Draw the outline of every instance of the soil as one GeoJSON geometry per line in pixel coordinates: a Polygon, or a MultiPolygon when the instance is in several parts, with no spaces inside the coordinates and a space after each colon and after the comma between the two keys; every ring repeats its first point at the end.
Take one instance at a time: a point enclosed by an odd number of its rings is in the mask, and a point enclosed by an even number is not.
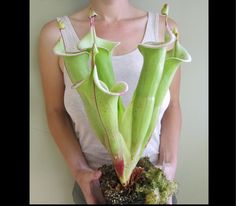
{"type": "Polygon", "coordinates": [[[142,158],[141,158],[136,167],[131,177],[130,183],[127,187],[123,187],[120,183],[116,175],[113,165],[104,165],[99,169],[102,171],[102,175],[100,179],[100,186],[105,200],[107,204],[144,204],[146,195],[142,192],[139,191],[141,190],[136,190],[136,187],[145,186],[145,187],[152,182],[146,178],[145,173],[146,172],[151,168],[155,168],[149,160],[150,159],[146,157],[142,158]]]}

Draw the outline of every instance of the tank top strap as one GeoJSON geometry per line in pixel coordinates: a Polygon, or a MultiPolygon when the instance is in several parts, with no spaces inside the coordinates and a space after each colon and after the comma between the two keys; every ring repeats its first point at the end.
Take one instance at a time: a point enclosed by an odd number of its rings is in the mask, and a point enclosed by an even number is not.
{"type": "Polygon", "coordinates": [[[57,17],[57,21],[63,23],[64,25],[62,29],[61,30],[61,35],[63,39],[65,47],[65,51],[68,53],[78,52],[79,51],[77,47],[77,45],[79,41],[79,39],[76,33],[70,20],[68,16],[63,16],[61,17],[57,17]]]}
{"type": "Polygon", "coordinates": [[[147,22],[145,35],[143,41],[143,42],[148,41],[156,41],[158,42],[159,40],[158,35],[159,37],[158,32],[159,34],[158,29],[159,19],[159,15],[158,13],[150,12],[149,10],[148,15],[148,22],[147,22]]]}

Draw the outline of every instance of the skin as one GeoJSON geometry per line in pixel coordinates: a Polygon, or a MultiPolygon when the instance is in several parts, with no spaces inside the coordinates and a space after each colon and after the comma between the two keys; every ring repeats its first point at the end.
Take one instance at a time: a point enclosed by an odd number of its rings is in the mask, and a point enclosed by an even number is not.
{"type": "MultiPolygon", "coordinates": [[[[64,104],[64,88],[63,71],[64,66],[62,58],[57,56],[52,52],[56,42],[60,38],[60,33],[55,20],[44,25],[40,32],[39,45],[39,63],[43,88],[45,99],[46,112],[49,128],[54,139],[67,163],[72,175],[79,185],[84,195],[85,199],[88,204],[92,204],[99,203],[97,198],[93,194],[90,186],[97,182],[102,172],[91,169],[87,163],[73,129],[70,118],[65,109],[64,104]]],[[[80,40],[89,30],[88,13],[90,6],[99,14],[96,19],[95,25],[97,36],[110,40],[121,42],[118,47],[114,49],[113,55],[120,55],[128,53],[136,49],[138,44],[142,41],[146,25],[147,17],[147,13],[130,5],[128,0],[99,0],[101,1],[91,0],[90,5],[86,8],[69,16],[73,26],[80,40]],[[127,38],[127,36],[132,36],[132,38],[127,38]]],[[[181,124],[181,113],[179,100],[180,80],[180,69],[178,69],[170,87],[170,93],[171,97],[169,106],[164,114],[162,121],[160,152],[158,159],[157,166],[161,167],[164,158],[166,163],[165,172],[169,179],[174,179],[177,165],[177,158],[179,137],[181,124]]],[[[162,41],[164,38],[164,17],[160,16],[159,36],[162,41]]],[[[170,18],[168,19],[170,27],[176,27],[176,23],[170,18]]],[[[170,199],[169,204],[172,204],[170,199]]]]}

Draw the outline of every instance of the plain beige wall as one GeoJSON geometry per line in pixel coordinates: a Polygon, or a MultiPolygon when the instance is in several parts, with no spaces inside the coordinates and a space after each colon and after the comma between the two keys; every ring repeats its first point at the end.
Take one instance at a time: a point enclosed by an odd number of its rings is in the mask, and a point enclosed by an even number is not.
{"type": "MultiPolygon", "coordinates": [[[[181,41],[183,45],[190,53],[193,59],[192,63],[184,64],[182,66],[181,95],[182,115],[183,118],[177,175],[176,179],[179,182],[178,203],[188,204],[189,203],[208,203],[208,12],[208,4],[206,0],[168,0],[164,1],[160,0],[133,0],[132,3],[143,9],[152,11],[159,12],[163,3],[169,3],[170,7],[170,16],[176,20],[181,34],[181,41]]],[[[63,158],[52,139],[47,124],[39,70],[37,62],[37,44],[40,28],[47,22],[55,17],[73,13],[86,5],[88,0],[31,0],[30,3],[30,203],[73,203],[71,193],[73,184],[73,180],[63,158]]]]}

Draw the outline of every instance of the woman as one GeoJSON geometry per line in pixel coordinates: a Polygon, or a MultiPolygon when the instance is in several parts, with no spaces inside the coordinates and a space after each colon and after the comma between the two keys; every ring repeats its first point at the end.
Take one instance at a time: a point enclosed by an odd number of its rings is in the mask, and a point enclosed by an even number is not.
{"type": "MultiPolygon", "coordinates": [[[[53,53],[53,49],[57,41],[60,37],[57,21],[51,21],[43,27],[40,34],[39,47],[39,61],[45,99],[47,117],[50,130],[67,163],[72,175],[76,182],[73,193],[75,203],[83,203],[94,204],[99,202],[98,198],[94,195],[93,191],[101,173],[97,168],[103,164],[111,162],[110,158],[105,149],[96,138],[90,128],[79,96],[75,91],[71,89],[71,83],[64,69],[63,59],[57,56],[53,53]]],[[[128,0],[91,0],[88,7],[68,17],[61,17],[66,26],[67,32],[71,39],[69,44],[74,45],[89,31],[89,21],[88,16],[90,7],[98,14],[95,23],[96,32],[99,37],[122,43],[114,49],[112,60],[115,74],[118,80],[122,80],[127,82],[129,86],[129,90],[123,98],[126,105],[130,100],[139,77],[142,65],[142,57],[137,49],[137,45],[142,42],[149,41],[164,41],[164,16],[140,10],[132,6],[128,0]]],[[[161,167],[164,157],[164,150],[166,166],[164,171],[169,179],[173,179],[175,175],[177,163],[177,155],[179,138],[181,121],[181,116],[179,100],[180,78],[180,70],[177,70],[168,93],[164,99],[161,111],[161,118],[158,123],[153,135],[144,153],[150,156],[153,163],[161,167]]],[[[176,27],[174,20],[168,19],[170,27],[176,27]]],[[[168,201],[171,205],[172,200],[168,201]]]]}

